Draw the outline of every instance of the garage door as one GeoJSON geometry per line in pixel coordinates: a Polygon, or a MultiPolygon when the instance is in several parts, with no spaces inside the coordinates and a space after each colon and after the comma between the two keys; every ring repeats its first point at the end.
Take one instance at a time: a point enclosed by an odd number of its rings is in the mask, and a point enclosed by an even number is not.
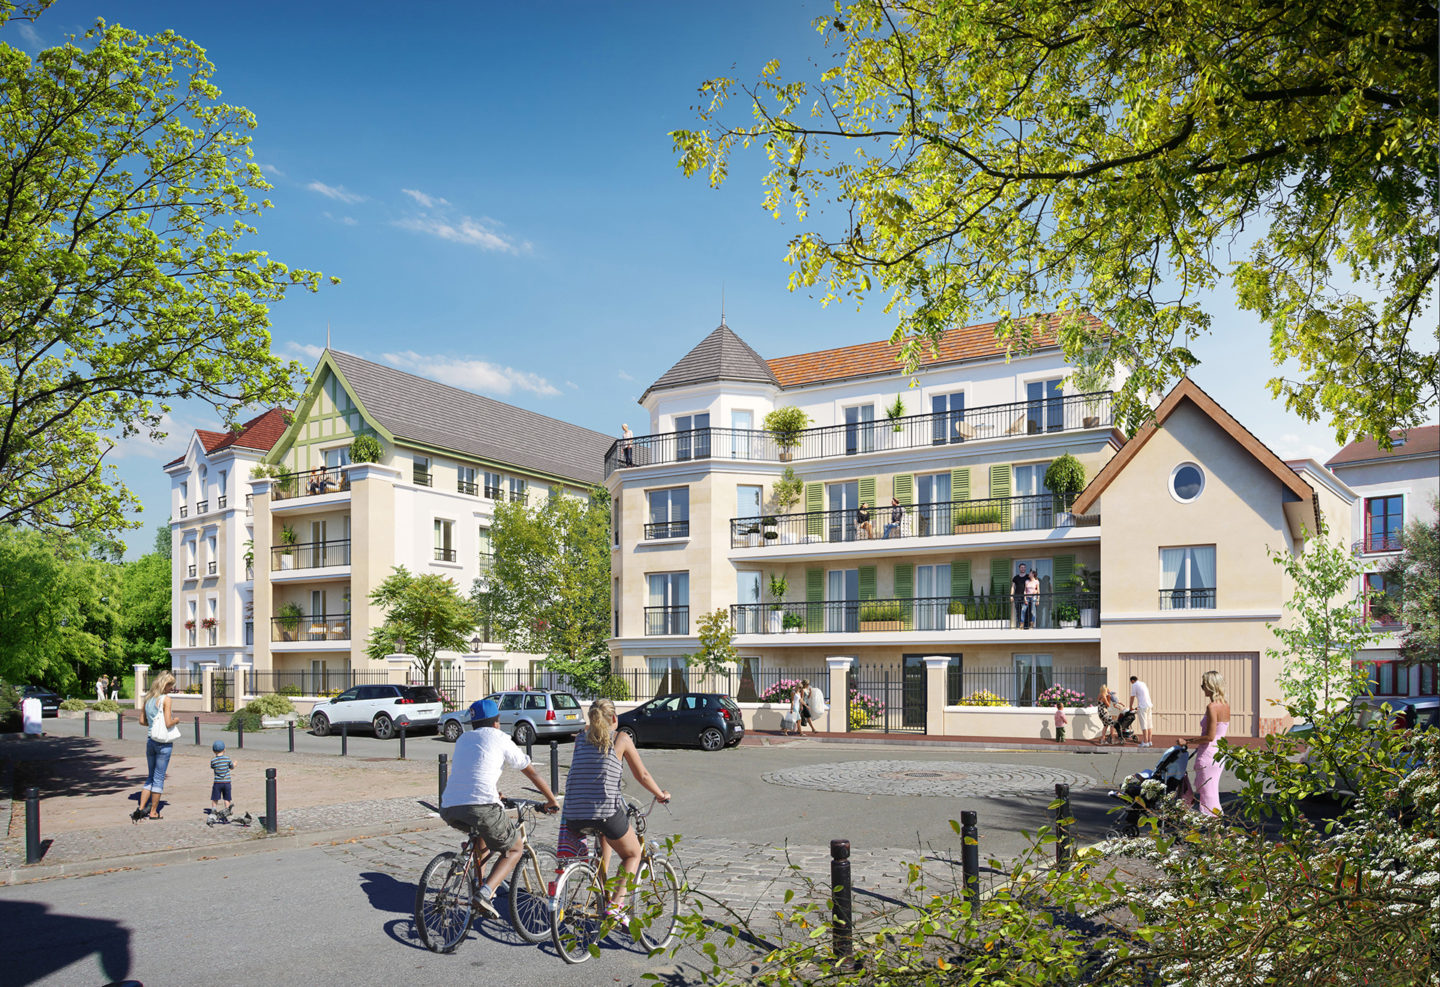
{"type": "Polygon", "coordinates": [[[1256,737],[1259,653],[1120,653],[1121,679],[1117,687],[1122,702],[1128,704],[1129,677],[1135,674],[1149,686],[1155,713],[1154,732],[1159,735],[1199,736],[1206,701],[1199,684],[1203,672],[1217,670],[1225,677],[1227,698],[1231,706],[1231,724],[1228,735],[1256,737]]]}

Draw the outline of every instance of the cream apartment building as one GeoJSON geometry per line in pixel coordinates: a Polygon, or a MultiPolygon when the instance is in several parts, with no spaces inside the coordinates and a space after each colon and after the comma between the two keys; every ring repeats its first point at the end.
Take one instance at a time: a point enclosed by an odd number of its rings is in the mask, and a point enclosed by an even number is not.
{"type": "Polygon", "coordinates": [[[1254,735],[1284,726],[1268,703],[1279,696],[1264,656],[1288,592],[1266,549],[1302,550],[1319,517],[1332,512],[1348,528],[1348,507],[1331,479],[1314,485],[1268,450],[1190,380],[1161,400],[1150,423],[1128,442],[1111,420],[1111,392],[1078,393],[1053,333],[1040,335],[1031,353],[1007,361],[988,324],[949,330],[912,382],[899,372],[888,340],[766,360],[722,323],[642,394],[646,433],[614,442],[604,464],[615,515],[612,556],[615,668],[671,689],[698,645],[698,616],[724,609],[736,634],[741,698],[788,672],[820,680],[833,702],[849,687],[884,706],[867,724],[887,731],[1031,736],[1045,719],[1029,704],[1049,685],[1063,684],[1092,697],[1102,680],[1117,688],[1135,673],[1152,682],[1161,733],[1198,728],[1200,671],[1221,667],[1233,681],[1239,729],[1254,735]],[[1043,484],[1049,463],[1067,452],[1084,465],[1089,486],[1071,503],[1043,484]],[[1021,627],[1010,598],[1011,580],[1022,562],[1041,577],[1032,628],[1021,627]],[[811,421],[791,445],[782,445],[761,426],[767,413],[782,406],[799,406],[811,421]],[[978,726],[964,700],[984,689],[1008,703],[978,726]],[[778,506],[774,489],[788,466],[802,482],[797,504],[778,506]],[[886,415],[898,396],[904,407],[898,418],[886,415]]]}
{"type": "MultiPolygon", "coordinates": [[[[489,569],[489,533],[495,505],[505,500],[535,504],[550,496],[582,496],[602,478],[603,455],[611,439],[592,431],[328,348],[322,355],[288,427],[264,460],[275,475],[253,479],[255,584],[254,601],[254,679],[256,691],[269,692],[291,685],[307,695],[330,692],[371,676],[381,682],[386,670],[364,652],[371,630],[383,622],[383,613],[369,602],[371,592],[398,567],[449,577],[463,594],[489,569]],[[384,451],[377,463],[350,463],[350,444],[359,435],[375,436],[384,451]]],[[[473,668],[527,667],[541,657],[507,653],[478,627],[469,653],[440,656],[453,672],[456,689],[473,668]]]]}

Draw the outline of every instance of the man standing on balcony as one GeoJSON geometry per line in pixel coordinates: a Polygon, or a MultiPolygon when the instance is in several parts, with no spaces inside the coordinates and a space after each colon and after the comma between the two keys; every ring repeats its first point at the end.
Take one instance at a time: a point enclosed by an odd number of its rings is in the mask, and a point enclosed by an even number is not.
{"type": "Polygon", "coordinates": [[[627,423],[622,423],[622,442],[621,446],[625,467],[633,467],[633,434],[627,423]]]}
{"type": "Polygon", "coordinates": [[[1015,613],[1015,624],[1028,629],[1029,624],[1026,618],[1026,596],[1029,577],[1027,564],[1022,562],[1018,567],[1018,574],[1012,578],[1012,595],[1015,613]]]}
{"type": "Polygon", "coordinates": [[[1130,679],[1130,708],[1136,710],[1137,716],[1137,726],[1140,736],[1139,747],[1149,747],[1153,746],[1151,733],[1152,729],[1152,720],[1151,699],[1147,684],[1132,675],[1130,679]]]}

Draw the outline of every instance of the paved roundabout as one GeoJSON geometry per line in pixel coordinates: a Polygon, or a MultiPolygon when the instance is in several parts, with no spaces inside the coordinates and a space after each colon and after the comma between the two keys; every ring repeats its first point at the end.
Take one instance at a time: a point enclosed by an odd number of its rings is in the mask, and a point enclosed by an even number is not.
{"type": "Polygon", "coordinates": [[[895,760],[877,760],[817,764],[764,773],[762,780],[781,786],[870,795],[946,797],[1017,797],[1035,795],[1053,796],[1055,784],[1065,783],[1077,790],[1095,785],[1095,779],[1077,772],[1034,765],[947,761],[922,762],[895,760]]]}

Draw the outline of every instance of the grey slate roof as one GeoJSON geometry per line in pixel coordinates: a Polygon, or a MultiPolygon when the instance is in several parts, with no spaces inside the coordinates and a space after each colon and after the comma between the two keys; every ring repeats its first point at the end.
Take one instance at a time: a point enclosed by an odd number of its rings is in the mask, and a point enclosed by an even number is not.
{"type": "Polygon", "coordinates": [[[641,397],[641,402],[652,390],[717,381],[752,381],[782,386],[765,361],[723,322],[650,386],[641,397]]]}
{"type": "Polygon", "coordinates": [[[398,440],[407,439],[493,462],[555,475],[587,485],[603,482],[603,458],[614,440],[610,436],[332,349],[329,354],[365,409],[398,440]]]}

